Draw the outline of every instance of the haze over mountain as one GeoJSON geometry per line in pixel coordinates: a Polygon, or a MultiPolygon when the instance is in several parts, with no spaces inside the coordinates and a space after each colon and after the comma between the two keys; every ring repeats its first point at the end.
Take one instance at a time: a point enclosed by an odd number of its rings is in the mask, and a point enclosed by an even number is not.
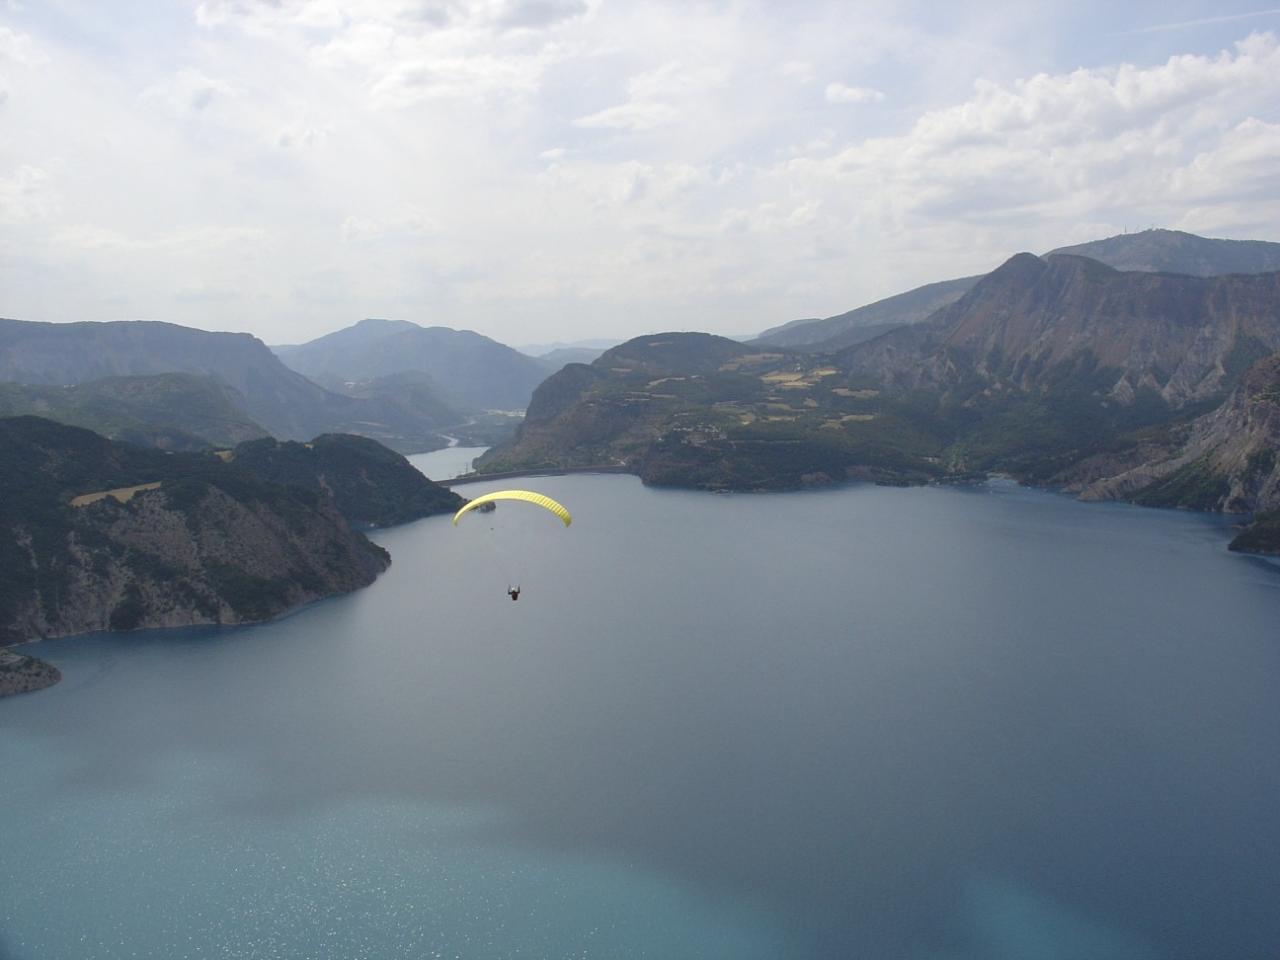
{"type": "Polygon", "coordinates": [[[169,373],[138,376],[111,377],[63,386],[10,383],[0,383],[0,417],[34,415],[89,429],[110,438],[167,449],[199,450],[208,447],[229,447],[246,440],[268,436],[267,431],[249,418],[243,407],[243,398],[219,377],[199,374],[169,373]]]}
{"type": "Polygon", "coordinates": [[[1045,255],[1070,254],[1092,258],[1122,271],[1166,272],[1201,276],[1214,276],[1233,273],[1259,273],[1280,271],[1280,243],[1256,240],[1210,239],[1181,231],[1164,229],[1150,229],[1141,232],[1119,235],[1096,241],[1058,248],[1045,255]]]}
{"type": "Polygon", "coordinates": [[[426,327],[400,320],[366,319],[352,326],[304,344],[274,347],[276,354],[294,371],[319,379],[336,378],[347,381],[363,381],[413,370],[427,375],[440,389],[444,401],[466,409],[524,409],[534,388],[546,376],[546,368],[535,359],[477,333],[442,327],[426,327]]]}
{"type": "Polygon", "coordinates": [[[981,277],[975,276],[929,284],[828,318],[798,320],[764,331],[753,341],[765,345],[821,350],[834,350],[873,338],[898,326],[923,321],[939,309],[955,301],[972,287],[981,277]]]}
{"type": "MultiPolygon", "coordinates": [[[[1153,229],[1056,249],[1045,255],[1070,254],[1087,257],[1122,271],[1162,272],[1209,276],[1237,273],[1260,273],[1280,270],[1280,243],[1206,238],[1179,231],[1153,229]]],[[[762,332],[756,340],[763,344],[826,351],[838,350],[871,339],[902,325],[925,321],[936,311],[955,302],[981,279],[982,275],[930,284],[832,317],[794,321],[762,332]]]]}
{"type": "MultiPolygon", "coordinates": [[[[399,400],[353,398],[333,393],[285,366],[260,340],[248,334],[208,332],[155,321],[84,322],[60,324],[0,319],[0,381],[44,385],[77,385],[112,377],[132,377],[182,373],[216,378],[231,391],[222,397],[277,438],[305,440],[324,432],[357,432],[408,450],[434,449],[445,443],[435,431],[458,420],[456,414],[432,409],[420,413],[399,400]]],[[[162,418],[165,412],[158,410],[150,419],[162,418]]]]}

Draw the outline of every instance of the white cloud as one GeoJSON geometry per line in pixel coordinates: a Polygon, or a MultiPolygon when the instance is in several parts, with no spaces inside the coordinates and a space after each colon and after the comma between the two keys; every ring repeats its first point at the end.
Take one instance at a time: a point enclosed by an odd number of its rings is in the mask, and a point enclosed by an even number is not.
{"type": "Polygon", "coordinates": [[[668,62],[657,68],[634,76],[627,83],[628,101],[574,120],[575,125],[586,128],[610,128],[637,131],[647,131],[676,122],[684,115],[690,104],[711,91],[726,85],[727,79],[723,70],[713,67],[685,68],[678,63],[668,62]]]}
{"type": "MultiPolygon", "coordinates": [[[[1280,55],[1270,34],[1252,37],[1223,54],[1173,32],[1144,35],[1142,61],[1061,71],[1016,27],[973,6],[952,17],[960,28],[944,34],[896,12],[841,4],[633,4],[540,0],[203,0],[173,35],[94,46],[83,29],[72,43],[50,28],[0,32],[0,70],[11,93],[0,109],[0,261],[9,313],[41,319],[107,318],[122,310],[200,325],[241,324],[276,342],[295,342],[367,315],[401,316],[478,329],[503,339],[545,323],[547,338],[636,333],[657,322],[741,333],[797,316],[834,313],[917,284],[992,267],[1016,249],[1042,250],[1146,223],[1273,239],[1280,216],[1280,55]]],[[[1072,47],[1065,62],[1098,62],[1072,47]]],[[[1072,39],[1058,30],[1053,51],[1072,39]]]]}
{"type": "Polygon", "coordinates": [[[783,77],[801,83],[810,83],[816,79],[816,73],[813,64],[807,61],[799,60],[788,60],[778,65],[776,72],[783,77]]]}
{"type": "Polygon", "coordinates": [[[51,186],[48,172],[40,168],[22,165],[10,177],[0,177],[0,224],[12,226],[42,222],[49,219],[56,210],[57,203],[51,186]]]}
{"type": "Polygon", "coordinates": [[[853,86],[832,82],[825,89],[825,99],[832,103],[865,103],[882,101],[885,96],[881,91],[865,87],[853,86]]]}
{"type": "Polygon", "coordinates": [[[1159,221],[1193,181],[1197,190],[1224,197],[1250,188],[1264,177],[1268,159],[1280,169],[1280,156],[1266,124],[1245,122],[1251,109],[1280,100],[1280,52],[1272,36],[1253,36],[1219,57],[1181,56],[1155,67],[1122,66],[1056,75],[1040,74],[1007,87],[980,80],[968,102],[925,113],[905,135],[871,139],[851,146],[822,161],[792,161],[791,177],[872,187],[903,225],[943,218],[972,222],[1031,215],[1047,220],[1128,209],[1159,221]],[[1244,171],[1247,156],[1254,167],[1244,171]]]}
{"type": "Polygon", "coordinates": [[[348,216],[342,224],[340,233],[343,242],[347,244],[372,244],[392,242],[411,242],[439,231],[439,224],[431,217],[421,212],[411,212],[389,219],[383,219],[354,215],[348,216]]]}
{"type": "Polygon", "coordinates": [[[323,123],[317,124],[301,121],[295,121],[282,128],[276,138],[276,143],[283,149],[300,148],[311,148],[323,144],[333,133],[332,125],[323,123]]]}
{"type": "Polygon", "coordinates": [[[141,94],[141,99],[158,104],[174,115],[181,116],[202,112],[212,104],[216,97],[235,95],[235,88],[225,81],[207,76],[197,69],[186,68],[160,82],[148,86],[141,94]]]}
{"type": "Polygon", "coordinates": [[[45,52],[29,34],[22,33],[0,25],[0,61],[7,61],[26,66],[39,66],[48,62],[48,57],[45,52]]]}
{"type": "Polygon", "coordinates": [[[588,4],[583,0],[505,0],[499,7],[495,21],[501,29],[542,29],[561,21],[581,16],[588,12],[588,4]]]}

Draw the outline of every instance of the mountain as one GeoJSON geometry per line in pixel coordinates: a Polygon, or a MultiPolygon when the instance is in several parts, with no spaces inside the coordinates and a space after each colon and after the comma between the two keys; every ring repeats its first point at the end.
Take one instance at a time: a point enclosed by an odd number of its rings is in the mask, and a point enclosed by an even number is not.
{"type": "Polygon", "coordinates": [[[786,350],[764,350],[704,333],[664,333],[635,339],[610,350],[590,365],[570,364],[539,386],[513,441],[493,448],[475,464],[479,472],[602,467],[625,468],[651,484],[713,489],[787,489],[857,477],[895,482],[924,479],[943,473],[936,457],[943,443],[912,421],[908,407],[885,406],[879,391],[850,387],[847,377],[832,363],[831,357],[786,350]]]}
{"type": "Polygon", "coordinates": [[[195,374],[172,373],[143,376],[110,377],[66,386],[0,383],[0,418],[32,414],[94,431],[110,438],[166,449],[198,450],[210,447],[228,447],[245,440],[267,436],[267,432],[243,412],[240,395],[219,378],[195,374]]]}
{"type": "Polygon", "coordinates": [[[301,345],[275,347],[276,353],[290,368],[309,377],[361,381],[409,371],[425,373],[439,386],[444,403],[466,409],[524,409],[532,392],[545,376],[545,369],[538,361],[477,333],[441,327],[426,328],[403,321],[367,319],[355,325],[301,345]]]}
{"type": "MultiPolygon", "coordinates": [[[[112,441],[91,432],[35,417],[0,418],[0,610],[0,643],[98,630],[255,621],[274,617],[300,604],[367,585],[389,564],[389,556],[354,527],[397,523],[455,510],[466,501],[422,476],[404,458],[363,437],[326,435],[306,444],[265,439],[249,441],[221,454],[168,452],[112,441]]],[[[57,671],[36,660],[0,650],[0,695],[34,689],[58,681],[57,671]]]]}
{"type": "Polygon", "coordinates": [[[764,345],[828,351],[840,349],[878,336],[900,326],[919,322],[958,299],[980,280],[980,275],[933,283],[824,319],[798,320],[764,331],[753,342],[764,345]]]}
{"type": "Polygon", "coordinates": [[[532,357],[544,357],[556,351],[573,350],[593,351],[598,355],[608,349],[623,342],[617,339],[603,338],[595,338],[568,342],[558,341],[548,343],[528,344],[517,347],[520,352],[532,357]]]}
{"type": "Polygon", "coordinates": [[[1175,429],[1138,437],[1130,448],[1090,458],[1075,466],[1065,478],[1067,490],[1078,492],[1084,500],[1123,499],[1145,505],[1256,514],[1249,525],[1230,543],[1230,550],[1280,555],[1280,353],[1254,363],[1221,406],[1175,429]]]}
{"type": "Polygon", "coordinates": [[[495,447],[476,464],[480,472],[621,465],[649,482],[718,489],[778,489],[860,476],[889,481],[1003,470],[1030,482],[1054,483],[1085,459],[1136,450],[1156,451],[1165,433],[1222,403],[1250,364],[1280,350],[1280,274],[1199,277],[1118,271],[1085,257],[1018,254],[929,319],[834,353],[816,353],[741,344],[703,334],[664,334],[635,340],[609,351],[589,366],[571,364],[541,385],[513,442],[495,447]]]}
{"type": "Polygon", "coordinates": [[[580,347],[566,347],[551,350],[536,357],[548,375],[557,371],[569,363],[590,363],[603,354],[606,348],[580,347]]]}
{"type": "MultiPolygon", "coordinates": [[[[1132,234],[1125,234],[1050,251],[1046,257],[1062,254],[1087,257],[1121,271],[1164,272],[1206,277],[1237,273],[1260,273],[1280,271],[1280,243],[1205,238],[1178,231],[1154,229],[1132,234]]],[[[937,311],[955,302],[983,277],[977,276],[933,283],[829,318],[798,320],[765,331],[756,338],[757,343],[821,351],[838,350],[876,337],[902,325],[921,322],[937,311]]]]}
{"type": "Polygon", "coordinates": [[[932,387],[955,390],[1033,390],[1086,369],[1114,402],[1129,406],[1141,397],[1156,398],[1174,407],[1221,396],[1252,362],[1280,349],[1280,273],[1209,277],[1117,271],[1094,260],[1064,254],[1041,258],[1025,253],[1012,258],[928,322],[899,330],[847,350],[844,359],[850,370],[901,388],[932,387]]]}
{"type": "Polygon", "coordinates": [[[245,472],[270,483],[302,488],[315,494],[331,496],[341,515],[357,526],[387,526],[437,514],[454,512],[466,502],[462,497],[422,476],[404,457],[365,437],[326,433],[308,443],[282,442],[270,438],[242,443],[226,459],[245,472]]]}
{"type": "MultiPolygon", "coordinates": [[[[0,381],[42,385],[75,385],[110,377],[184,373],[216,378],[232,390],[226,396],[246,417],[278,438],[303,440],[322,432],[348,432],[368,435],[411,452],[443,447],[436,420],[397,403],[377,402],[339,395],[322,387],[284,365],[260,340],[247,334],[210,332],[154,321],[58,323],[0,320],[0,381]]],[[[146,416],[150,422],[164,417],[163,408],[146,416]]]]}
{"type": "Polygon", "coordinates": [[[212,454],[171,453],[112,441],[91,432],[35,417],[0,419],[0,535],[0,638],[15,640],[110,629],[244,622],[271,618],[299,604],[369,584],[389,561],[384,551],[353,530],[329,497],[296,487],[266,483],[212,454]]]}
{"type": "Polygon", "coordinates": [[[1124,499],[1143,504],[1240,513],[1280,510],[1280,353],[1252,364],[1222,405],[1168,434],[1162,450],[1149,446],[1135,448],[1140,461],[1112,474],[1107,461],[1086,461],[1077,468],[1078,477],[1101,473],[1106,474],[1086,483],[1077,478],[1073,485],[1085,500],[1124,499]]]}
{"type": "Polygon", "coordinates": [[[1166,272],[1205,277],[1237,273],[1264,273],[1280,271],[1280,242],[1210,239],[1179,231],[1152,229],[1136,233],[1119,235],[1096,241],[1056,249],[1045,255],[1066,254],[1087,257],[1123,271],[1166,272]]]}

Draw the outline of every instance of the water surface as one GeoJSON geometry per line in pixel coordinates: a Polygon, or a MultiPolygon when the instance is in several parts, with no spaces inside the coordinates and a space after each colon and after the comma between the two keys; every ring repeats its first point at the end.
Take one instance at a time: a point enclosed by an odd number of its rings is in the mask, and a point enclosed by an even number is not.
{"type": "Polygon", "coordinates": [[[377,532],[394,565],[374,586],[260,627],[69,638],[36,647],[67,679],[52,690],[0,702],[0,958],[355,957],[858,957],[927,960],[1260,957],[1280,946],[1280,696],[1280,576],[1273,565],[1227,553],[1228,528],[1213,517],[1077,502],[1000,483],[969,489],[892,489],[864,486],[795,495],[728,496],[649,490],[627,476],[565,476],[520,481],[569,505],[573,527],[521,504],[454,529],[446,516],[377,532]],[[518,604],[504,595],[511,579],[525,588],[518,604]]]}

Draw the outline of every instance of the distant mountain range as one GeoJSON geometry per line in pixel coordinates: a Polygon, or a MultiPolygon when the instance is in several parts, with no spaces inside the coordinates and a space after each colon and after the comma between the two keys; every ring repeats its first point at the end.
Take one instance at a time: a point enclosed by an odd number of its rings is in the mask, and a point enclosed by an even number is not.
{"type": "Polygon", "coordinates": [[[259,340],[247,334],[206,332],[167,323],[142,321],[55,323],[0,320],[0,380],[26,384],[75,385],[110,377],[184,373],[216,377],[234,391],[245,414],[277,437],[305,439],[332,427],[335,421],[356,417],[356,405],[321,388],[285,367],[259,340]]]}
{"type": "MultiPolygon", "coordinates": [[[[1238,273],[1259,273],[1280,271],[1280,242],[1244,241],[1205,238],[1178,231],[1154,229],[1053,250],[1045,256],[1068,254],[1087,257],[1122,271],[1165,272],[1204,277],[1238,273]]],[[[764,345],[806,349],[820,352],[838,350],[878,336],[903,325],[921,322],[938,310],[958,300],[981,279],[982,275],[932,283],[829,318],[795,321],[762,332],[754,341],[764,345]]]]}
{"type": "Polygon", "coordinates": [[[1091,258],[1122,271],[1163,272],[1205,277],[1237,273],[1262,273],[1280,271],[1280,243],[1265,241],[1246,241],[1206,238],[1180,231],[1152,229],[1055,249],[1045,256],[1069,254],[1091,258]]]}
{"type": "Polygon", "coordinates": [[[441,327],[424,327],[402,320],[366,319],[355,325],[300,345],[274,347],[276,354],[290,369],[323,382],[365,382],[410,371],[425,375],[438,390],[440,401],[464,410],[524,410],[534,389],[547,374],[547,367],[532,358],[477,333],[441,327]]]}
{"type": "Polygon", "coordinates": [[[10,413],[37,413],[96,429],[115,437],[191,449],[193,438],[215,446],[267,433],[278,438],[303,440],[328,431],[366,435],[405,453],[444,447],[443,433],[469,420],[468,414],[444,401],[431,383],[343,384],[345,393],[325,388],[282,363],[260,340],[247,334],[215,333],[160,322],[46,323],[0,319],[0,383],[0,409],[10,413]],[[74,388],[59,398],[56,388],[66,387],[74,388]]]}
{"type": "Polygon", "coordinates": [[[763,345],[811,349],[825,351],[840,349],[875,337],[905,324],[920,322],[942,307],[954,302],[980,280],[981,275],[929,284],[826,319],[797,320],[765,331],[753,341],[763,345]]]}

